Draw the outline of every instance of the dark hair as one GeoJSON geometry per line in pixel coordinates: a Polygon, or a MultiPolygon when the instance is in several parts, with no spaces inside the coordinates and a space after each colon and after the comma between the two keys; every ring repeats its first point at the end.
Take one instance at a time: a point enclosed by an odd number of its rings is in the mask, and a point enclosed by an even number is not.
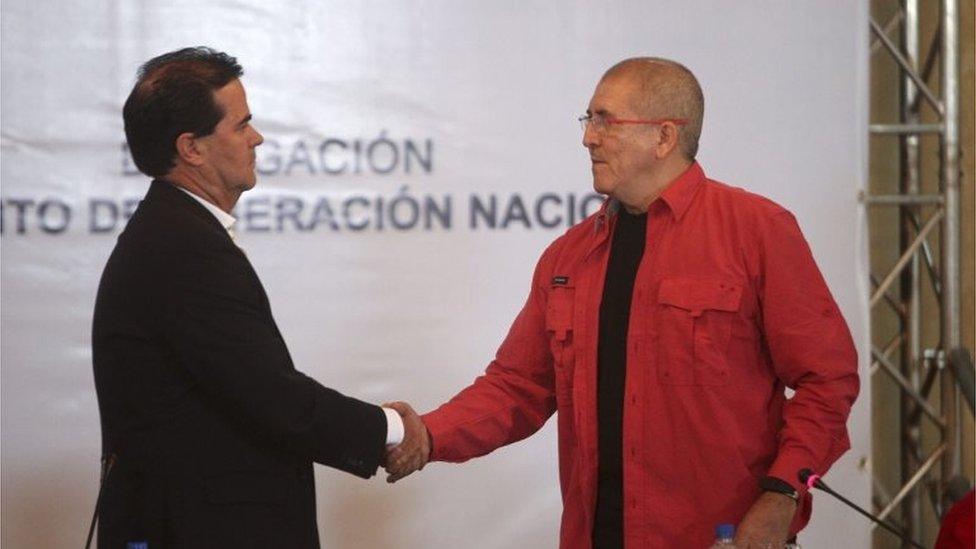
{"type": "Polygon", "coordinates": [[[244,73],[234,57],[207,47],[185,48],[158,56],[145,63],[139,70],[137,80],[123,108],[124,125],[127,142],[135,164],[141,172],[152,177],[160,177],[167,174],[175,164],[176,149],[175,142],[178,136],[188,132],[198,136],[210,135],[225,113],[215,102],[213,92],[223,87],[244,73]]]}

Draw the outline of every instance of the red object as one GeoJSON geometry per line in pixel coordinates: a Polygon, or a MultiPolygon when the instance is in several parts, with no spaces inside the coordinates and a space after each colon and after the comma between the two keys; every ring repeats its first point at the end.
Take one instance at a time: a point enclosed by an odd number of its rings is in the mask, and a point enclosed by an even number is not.
{"type": "Polygon", "coordinates": [[[806,486],[808,489],[812,489],[820,479],[820,475],[812,474],[808,477],[807,483],[806,481],[806,486]]]}
{"type": "MultiPolygon", "coordinates": [[[[635,282],[629,333],[623,427],[624,465],[625,544],[630,547],[707,547],[712,541],[716,524],[739,522],[759,494],[758,479],[768,474],[789,482],[803,496],[791,532],[797,532],[810,518],[810,496],[796,473],[805,466],[822,473],[849,447],[845,423],[858,390],[857,359],[850,333],[817,267],[792,214],[767,199],[707,179],[695,163],[652,204],[648,213],[646,251],[635,282]],[[794,387],[796,395],[787,401],[783,388],[794,387]]],[[[564,507],[560,537],[562,549],[589,548],[596,496],[598,447],[596,408],[598,315],[615,216],[610,203],[550,245],[538,262],[528,300],[484,375],[443,406],[423,417],[433,438],[433,460],[461,462],[532,435],[558,410],[559,464],[564,507]]]]}
{"type": "Polygon", "coordinates": [[[976,515],[976,507],[974,507],[974,491],[970,490],[967,495],[953,505],[944,518],[940,530],[935,547],[935,549],[973,549],[976,545],[976,540],[974,515],[976,515]]]}
{"type": "Polygon", "coordinates": [[[662,118],[658,119],[623,119],[604,116],[600,114],[587,114],[578,118],[585,132],[587,125],[593,122],[597,129],[604,129],[608,125],[661,125],[665,123],[672,123],[676,125],[686,125],[689,121],[686,119],[662,118]]]}

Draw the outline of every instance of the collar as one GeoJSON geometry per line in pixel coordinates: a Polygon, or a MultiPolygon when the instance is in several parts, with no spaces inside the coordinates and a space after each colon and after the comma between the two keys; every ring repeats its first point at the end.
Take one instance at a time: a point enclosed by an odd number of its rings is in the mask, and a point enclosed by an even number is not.
{"type": "Polygon", "coordinates": [[[225,212],[215,205],[191,192],[181,187],[174,185],[174,186],[194,199],[207,209],[212,214],[228,233],[232,233],[234,225],[236,224],[236,218],[233,216],[225,212]]]}
{"type": "Polygon", "coordinates": [[[680,220],[688,208],[694,196],[706,178],[703,170],[697,162],[693,162],[685,171],[669,184],[661,194],[659,198],[668,206],[676,220],[680,220]]]}
{"type": "MultiPolygon", "coordinates": [[[[702,168],[697,162],[693,162],[685,171],[670,183],[661,194],[659,198],[670,210],[676,219],[680,220],[688,208],[695,194],[706,178],[702,168]]],[[[608,222],[621,207],[620,201],[609,197],[603,204],[597,215],[594,232],[599,232],[609,226],[608,222]]]]}
{"type": "Polygon", "coordinates": [[[594,227],[594,234],[598,233],[608,227],[610,218],[614,216],[621,206],[620,202],[614,198],[608,197],[602,205],[596,216],[594,227]]]}

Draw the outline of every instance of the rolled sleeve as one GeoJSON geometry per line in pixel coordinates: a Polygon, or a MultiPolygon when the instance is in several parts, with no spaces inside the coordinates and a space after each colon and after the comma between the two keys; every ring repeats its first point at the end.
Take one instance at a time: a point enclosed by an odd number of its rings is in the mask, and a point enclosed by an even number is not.
{"type": "Polygon", "coordinates": [[[780,432],[778,453],[768,474],[790,483],[802,494],[808,489],[798,480],[798,471],[807,467],[822,475],[850,446],[846,425],[850,410],[859,390],[856,352],[849,329],[820,272],[793,216],[785,211],[769,218],[763,232],[762,282],[761,301],[764,333],[776,374],[795,393],[784,405],[783,416],[784,424],[780,432]]]}

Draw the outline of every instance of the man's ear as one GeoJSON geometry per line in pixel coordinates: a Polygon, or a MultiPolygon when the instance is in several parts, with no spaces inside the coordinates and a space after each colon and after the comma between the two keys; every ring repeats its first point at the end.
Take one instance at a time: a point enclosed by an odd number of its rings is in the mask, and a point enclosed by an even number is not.
{"type": "Polygon", "coordinates": [[[178,157],[191,166],[201,166],[204,162],[203,152],[200,141],[193,133],[186,132],[179,135],[176,140],[175,144],[178,157]]]}
{"type": "Polygon", "coordinates": [[[678,147],[678,127],[674,124],[670,122],[666,122],[659,127],[658,137],[659,135],[659,141],[655,151],[659,159],[669,156],[674,149],[678,147]]]}

